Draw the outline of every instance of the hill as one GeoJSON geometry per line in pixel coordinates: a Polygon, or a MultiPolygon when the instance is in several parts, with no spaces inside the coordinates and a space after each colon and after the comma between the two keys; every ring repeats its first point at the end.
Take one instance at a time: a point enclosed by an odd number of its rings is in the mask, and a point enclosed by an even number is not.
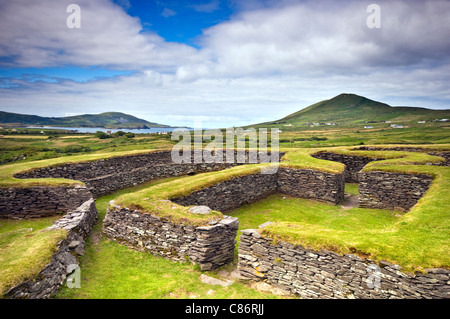
{"type": "Polygon", "coordinates": [[[88,114],[64,117],[44,117],[33,115],[27,115],[0,111],[0,126],[4,125],[9,126],[13,125],[18,126],[49,126],[72,127],[98,127],[115,129],[120,128],[139,128],[162,127],[169,127],[171,126],[151,122],[126,114],[118,112],[109,112],[98,114],[88,114]]]}
{"type": "Polygon", "coordinates": [[[416,123],[419,121],[431,121],[437,119],[450,118],[450,110],[436,110],[414,107],[393,107],[387,104],[379,102],[358,95],[343,93],[329,100],[325,100],[309,106],[301,110],[276,121],[262,123],[257,125],[275,125],[279,124],[297,126],[305,126],[305,123],[335,123],[341,125],[348,125],[366,123],[372,123],[388,121],[392,121],[392,123],[416,123]]]}

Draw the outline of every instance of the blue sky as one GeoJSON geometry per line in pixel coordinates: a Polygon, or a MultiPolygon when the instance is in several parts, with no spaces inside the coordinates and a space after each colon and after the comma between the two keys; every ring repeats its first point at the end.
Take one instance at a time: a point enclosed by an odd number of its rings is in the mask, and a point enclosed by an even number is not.
{"type": "Polygon", "coordinates": [[[167,41],[184,43],[198,48],[197,38],[202,34],[202,30],[227,20],[233,12],[232,5],[225,1],[141,1],[134,1],[115,1],[120,5],[132,16],[139,17],[142,23],[144,32],[149,31],[154,32],[161,36],[167,41]]]}
{"type": "Polygon", "coordinates": [[[450,109],[450,0],[381,0],[376,2],[380,9],[380,28],[369,28],[367,22],[371,13],[366,10],[373,1],[350,0],[346,1],[316,0],[212,0],[190,1],[84,0],[15,0],[0,2],[0,110],[12,112],[45,116],[56,116],[113,111],[124,112],[155,122],[172,125],[193,125],[194,121],[202,120],[205,127],[238,126],[278,119],[316,102],[344,93],[354,93],[395,106],[415,106],[439,109],[450,109]],[[73,2],[80,7],[81,28],[68,28],[67,21],[70,14],[66,9],[73,2]]]}

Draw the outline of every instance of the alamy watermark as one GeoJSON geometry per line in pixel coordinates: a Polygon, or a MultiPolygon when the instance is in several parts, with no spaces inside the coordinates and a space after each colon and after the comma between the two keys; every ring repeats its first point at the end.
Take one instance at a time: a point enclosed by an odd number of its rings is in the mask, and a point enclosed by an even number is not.
{"type": "Polygon", "coordinates": [[[68,288],[72,289],[75,288],[81,288],[81,270],[78,264],[71,264],[67,266],[66,271],[69,275],[67,277],[66,283],[68,288]]]}
{"type": "Polygon", "coordinates": [[[67,17],[66,22],[67,27],[71,29],[76,28],[81,28],[81,9],[79,5],[75,4],[70,4],[68,7],[67,5],[66,12],[71,14],[67,17]]]}
{"type": "Polygon", "coordinates": [[[372,29],[376,28],[377,29],[381,28],[381,9],[379,5],[377,4],[370,4],[369,6],[368,4],[366,11],[371,14],[367,17],[366,22],[366,24],[368,28],[372,29]]]}
{"type": "Polygon", "coordinates": [[[260,169],[262,174],[273,174],[277,172],[279,163],[279,128],[271,128],[270,132],[265,128],[261,128],[257,130],[254,128],[245,129],[241,128],[228,128],[223,131],[219,129],[210,129],[202,130],[201,121],[195,121],[194,130],[190,131],[185,129],[175,129],[172,133],[171,139],[179,141],[172,149],[171,153],[172,161],[179,164],[184,163],[246,163],[250,164],[255,163],[269,163],[270,165],[264,166],[260,169]],[[204,147],[203,142],[210,142],[204,147]],[[267,139],[270,135],[270,141],[267,139]]]}
{"type": "Polygon", "coordinates": [[[370,289],[380,289],[381,287],[381,271],[379,266],[375,264],[370,264],[367,269],[367,271],[369,275],[367,279],[366,280],[367,287],[370,289]]]}

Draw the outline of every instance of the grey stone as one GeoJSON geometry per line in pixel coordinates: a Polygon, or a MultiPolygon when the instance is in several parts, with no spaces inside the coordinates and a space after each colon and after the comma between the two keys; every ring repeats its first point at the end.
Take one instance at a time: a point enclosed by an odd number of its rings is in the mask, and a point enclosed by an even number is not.
{"type": "Polygon", "coordinates": [[[198,206],[194,206],[188,209],[190,210],[187,210],[191,213],[196,214],[209,214],[211,210],[208,206],[202,205],[198,206]]]}

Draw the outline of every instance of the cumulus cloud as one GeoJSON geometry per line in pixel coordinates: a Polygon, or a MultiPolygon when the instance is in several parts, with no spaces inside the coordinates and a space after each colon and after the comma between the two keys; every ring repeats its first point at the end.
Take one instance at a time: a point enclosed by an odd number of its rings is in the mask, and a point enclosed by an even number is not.
{"type": "Polygon", "coordinates": [[[41,67],[70,65],[85,66],[95,65],[126,69],[138,69],[142,67],[152,67],[164,70],[169,70],[196,59],[196,49],[183,44],[167,42],[155,33],[143,32],[140,20],[127,15],[123,8],[107,0],[80,0],[76,2],[81,7],[81,29],[69,29],[66,24],[66,20],[69,15],[66,11],[67,6],[73,1],[67,0],[56,1],[50,0],[34,1],[18,0],[1,3],[0,14],[0,56],[9,58],[3,60],[0,65],[19,67],[41,67]]]}
{"type": "MultiPolygon", "coordinates": [[[[448,62],[450,46],[450,2],[446,1],[405,2],[399,1],[381,1],[383,27],[379,29],[371,29],[367,27],[366,20],[369,15],[366,11],[367,5],[357,1],[343,2],[306,1],[281,7],[258,9],[244,12],[230,21],[222,23],[205,30],[202,45],[210,51],[217,62],[212,67],[211,74],[221,73],[233,75],[286,73],[313,72],[367,72],[375,68],[396,66],[401,67],[413,66],[438,60],[448,62]]],[[[205,73],[201,67],[201,74],[205,73]]]]}
{"type": "MultiPolygon", "coordinates": [[[[75,110],[81,113],[112,111],[125,111],[155,122],[176,125],[194,125],[185,122],[203,115],[205,127],[249,124],[277,119],[323,99],[330,98],[343,92],[351,92],[394,105],[406,105],[448,109],[450,97],[450,2],[438,0],[420,1],[380,0],[382,27],[378,29],[369,29],[366,24],[368,3],[357,1],[333,1],[259,0],[234,3],[240,10],[228,20],[206,29],[199,39],[200,49],[177,43],[172,43],[153,33],[142,31],[141,21],[128,15],[122,7],[106,0],[77,0],[82,10],[82,29],[67,29],[66,24],[68,0],[55,1],[51,0],[33,1],[16,0],[0,3],[0,65],[17,67],[76,66],[97,66],[134,71],[129,75],[81,83],[60,79],[52,83],[20,79],[6,80],[8,88],[0,86],[0,102],[3,110],[36,114],[58,116],[75,110]],[[29,111],[30,104],[38,111],[29,111]]],[[[213,10],[215,1],[211,1],[208,7],[197,7],[197,10],[213,10]]]]}

